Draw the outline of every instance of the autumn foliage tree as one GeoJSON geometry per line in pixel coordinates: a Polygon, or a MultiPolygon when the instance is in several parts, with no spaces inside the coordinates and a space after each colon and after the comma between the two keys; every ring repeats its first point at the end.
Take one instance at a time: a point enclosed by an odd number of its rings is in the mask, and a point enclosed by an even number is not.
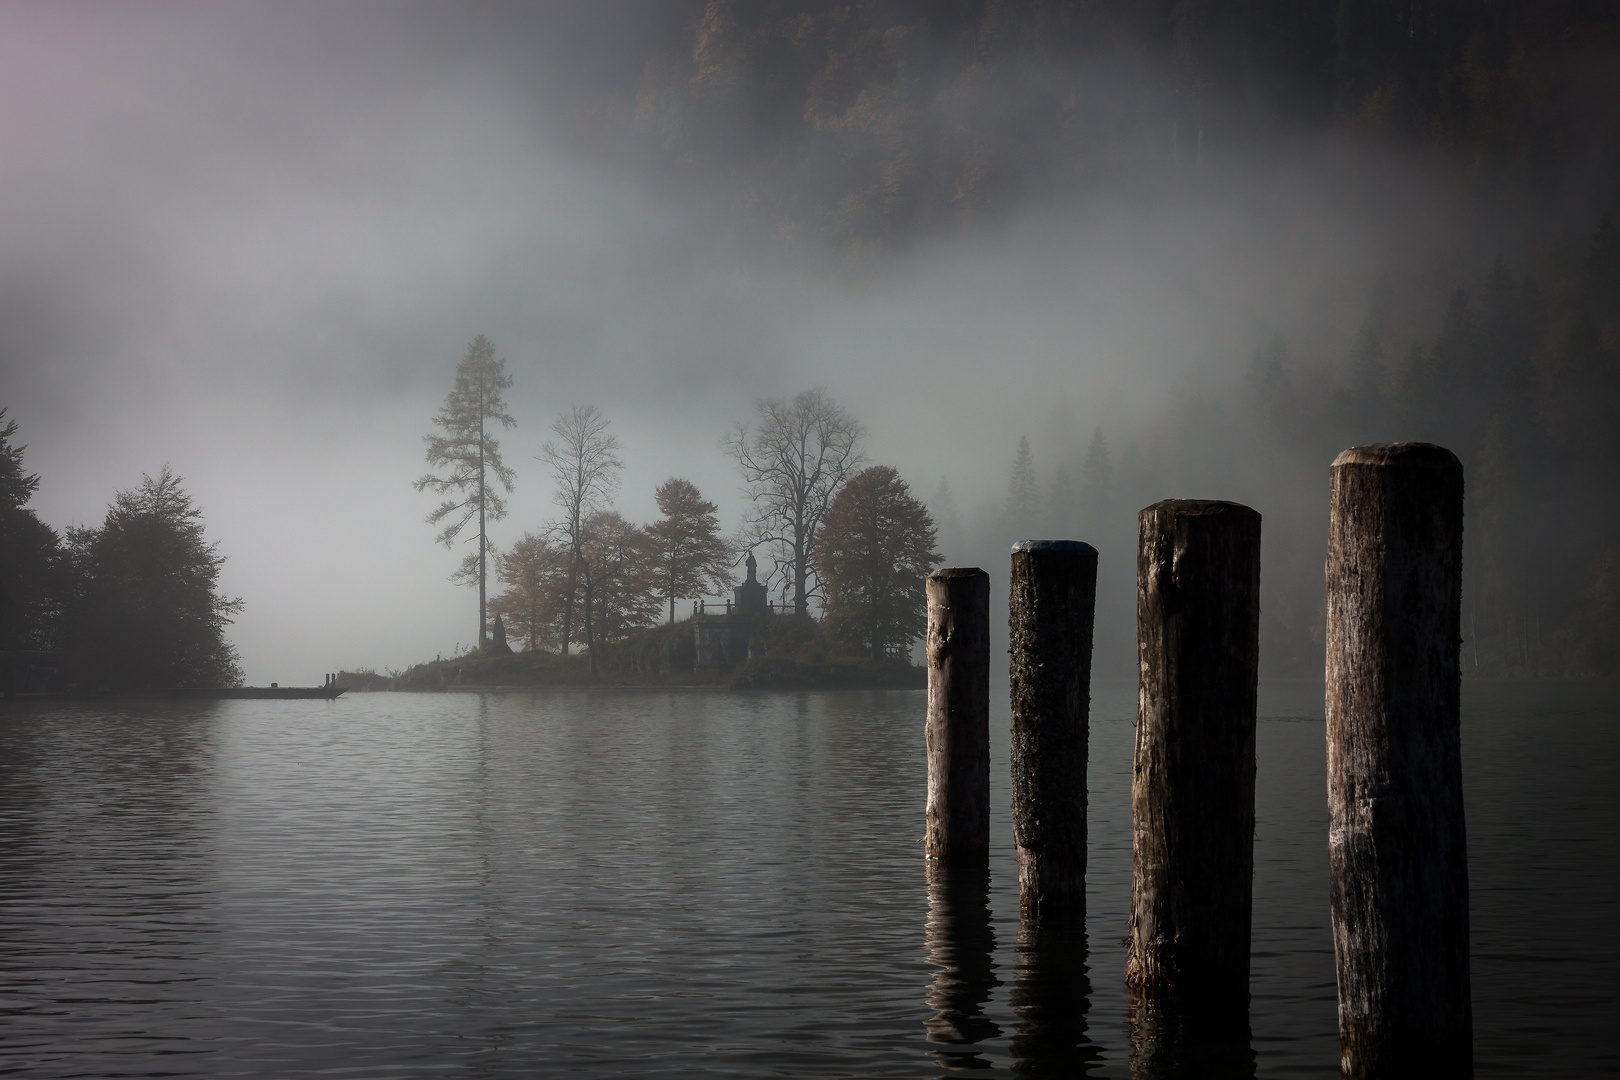
{"type": "Polygon", "coordinates": [[[655,498],[662,517],[646,528],[655,561],[657,586],[667,601],[670,622],[674,621],[676,599],[701,595],[730,585],[731,549],[719,532],[716,504],[704,499],[696,486],[686,479],[670,478],[655,491],[655,498]]]}
{"type": "Polygon", "coordinates": [[[584,615],[576,641],[586,646],[592,675],[597,671],[598,645],[615,643],[633,630],[654,624],[660,610],[655,582],[656,563],[648,533],[612,510],[598,510],[583,521],[575,581],[584,615]]]}
{"type": "Polygon", "coordinates": [[[505,589],[490,601],[490,612],[503,618],[509,636],[520,639],[525,652],[560,647],[560,624],[567,585],[568,551],[548,536],[528,533],[497,558],[498,579],[505,589]]]}
{"type": "Polygon", "coordinates": [[[825,618],[830,633],[868,653],[875,661],[906,646],[926,630],[925,578],[943,559],[936,549],[937,531],[931,516],[893,467],[873,465],[850,479],[832,502],[817,533],[816,560],[826,591],[825,618]]]}

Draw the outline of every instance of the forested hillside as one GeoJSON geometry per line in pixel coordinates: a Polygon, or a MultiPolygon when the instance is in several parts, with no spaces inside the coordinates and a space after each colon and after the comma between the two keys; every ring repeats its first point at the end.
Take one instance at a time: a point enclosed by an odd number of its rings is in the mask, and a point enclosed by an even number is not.
{"type": "Polygon", "coordinates": [[[723,209],[785,244],[825,242],[854,257],[948,227],[970,227],[1032,191],[1059,186],[1081,191],[1145,182],[1234,160],[1258,147],[1327,131],[1349,133],[1386,148],[1445,155],[1493,178],[1553,195],[1572,166],[1611,176],[1617,163],[1614,48],[1620,37],[1620,16],[1613,4],[1383,0],[1368,2],[1048,0],[1044,2],[873,0],[860,3],[714,0],[691,7],[647,58],[633,118],[659,172],[672,171],[723,209]]]}
{"type": "Polygon", "coordinates": [[[1532,222],[1529,241],[1497,263],[1447,264],[1420,283],[1387,281],[1367,295],[1339,299],[1365,308],[1358,331],[1337,346],[1296,351],[1280,336],[1257,340],[1246,372],[1190,383],[1154,422],[1096,432],[1049,462],[1013,462],[1011,494],[955,491],[933,507],[942,524],[973,503],[997,507],[941,533],[952,561],[1004,565],[1006,541],[1031,530],[1073,533],[1098,542],[1106,569],[1100,620],[1128,641],[1135,509],[1168,495],[1246,499],[1265,513],[1265,665],[1272,674],[1316,671],[1321,655],[1327,466],[1338,451],[1359,442],[1422,439],[1455,449],[1468,469],[1464,669],[1473,674],[1556,675],[1620,672],[1620,546],[1615,543],[1616,406],[1620,404],[1620,244],[1611,214],[1620,209],[1620,9],[1606,3],[1050,2],[713,3],[695,5],[648,54],[630,122],[649,168],[704,201],[715,222],[858,273],[924,239],[990,228],[1028,197],[1085,199],[1241,180],[1257,161],[1331,143],[1367,161],[1429,162],[1459,196],[1486,198],[1532,222]]]}
{"type": "MultiPolygon", "coordinates": [[[[1097,545],[1120,566],[1132,558],[1134,511],[1159,498],[1207,492],[1249,503],[1264,512],[1263,655],[1271,673],[1307,673],[1320,664],[1325,616],[1324,576],[1327,466],[1342,448],[1368,441],[1432,440],[1454,450],[1465,464],[1464,669],[1468,674],[1553,676],[1620,673],[1620,549],[1614,464],[1620,452],[1620,237],[1612,220],[1605,217],[1586,246],[1562,252],[1534,273],[1499,263],[1460,285],[1445,306],[1437,335],[1399,347],[1386,335],[1381,298],[1374,296],[1354,347],[1342,356],[1294,356],[1281,338],[1261,345],[1242,380],[1186,392],[1149,430],[1114,433],[1126,449],[1116,459],[1094,444],[1088,463],[1065,466],[1088,479],[1065,495],[1049,488],[1039,512],[1046,527],[1101,538],[1097,545]]],[[[1118,626],[1132,617],[1128,578],[1116,575],[1102,604],[1118,626]]]]}

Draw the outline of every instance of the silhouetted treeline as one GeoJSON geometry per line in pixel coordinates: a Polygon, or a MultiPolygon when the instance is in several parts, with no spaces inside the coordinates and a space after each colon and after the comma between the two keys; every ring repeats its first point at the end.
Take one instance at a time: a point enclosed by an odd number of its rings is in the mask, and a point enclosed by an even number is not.
{"type": "Polygon", "coordinates": [[[118,492],[100,527],[70,528],[61,536],[27,506],[41,479],[23,469],[24,446],[12,444],[19,427],[14,419],[0,427],[0,651],[37,650],[57,652],[60,664],[58,687],[124,688],[230,686],[243,681],[236,654],[223,632],[242,603],[219,595],[217,578],[225,558],[204,537],[200,512],[183,489],[182,480],[166,467],[132,491],[118,492]]]}
{"type": "MultiPolygon", "coordinates": [[[[1246,389],[1253,410],[1255,452],[1277,469],[1322,470],[1338,450],[1357,442],[1419,440],[1441,443],[1457,453],[1468,472],[1465,546],[1464,671],[1485,674],[1612,674],[1620,672],[1620,486],[1613,467],[1620,456],[1620,259],[1620,231],[1605,217],[1585,249],[1553,259],[1541,278],[1498,262],[1473,288],[1454,293],[1434,340],[1388,356],[1376,298],[1352,354],[1330,362],[1292,362],[1280,341],[1258,355],[1246,389]]],[[[1323,625],[1317,613],[1296,610],[1284,636],[1315,647],[1323,625]]],[[[1301,589],[1309,579],[1321,591],[1321,567],[1314,560],[1299,568],[1301,589]]],[[[1310,526],[1303,520],[1285,527],[1303,538],[1310,526]]]]}
{"type": "Polygon", "coordinates": [[[1435,152],[1487,174],[1549,192],[1572,162],[1591,176],[1615,174],[1620,8],[1604,2],[1347,0],[1207,2],[1105,0],[1008,3],[995,0],[758,0],[710,0],[665,23],[671,39],[651,48],[635,105],[635,122],[661,176],[684,176],[692,191],[712,193],[717,208],[786,243],[816,239],[859,254],[953,222],[968,223],[1032,188],[1134,183],[1231,161],[1280,138],[1337,129],[1386,146],[1435,152]]]}
{"type": "Polygon", "coordinates": [[[1240,382],[1193,384],[1147,429],[1113,433],[1126,447],[1117,460],[1100,428],[1082,450],[1044,470],[1023,440],[1010,460],[1006,495],[989,519],[942,538],[955,562],[967,551],[1000,566],[1007,540],[1040,534],[1078,536],[1099,546],[1099,659],[1105,672],[1127,670],[1134,613],[1135,511],[1163,497],[1206,496],[1245,501],[1263,513],[1262,658],[1268,675],[1320,672],[1323,652],[1328,465],[1339,451],[1359,443],[1415,440],[1439,443],[1455,451],[1467,469],[1463,670],[1472,675],[1620,675],[1620,422],[1620,229],[1605,217],[1584,246],[1552,254],[1534,274],[1499,262],[1445,304],[1436,334],[1397,347],[1387,288],[1376,291],[1352,348],[1343,356],[1295,356],[1280,337],[1263,344],[1240,382]]]}
{"type": "Polygon", "coordinates": [[[728,591],[738,562],[746,566],[751,587],[778,590],[781,611],[808,618],[818,606],[830,639],[878,664],[905,660],[926,626],[922,580],[939,563],[934,520],[894,467],[865,465],[863,424],[820,388],[786,398],[757,401],[753,425],[739,425],[722,442],[747,484],[750,506],[737,535],[729,542],[719,531],[718,509],[689,480],[671,476],[654,493],[661,517],[645,527],[626,520],[613,506],[623,462],[608,418],[596,406],[576,406],[559,415],[538,459],[550,467],[558,516],[518,540],[506,552],[493,551],[497,578],[505,588],[487,605],[500,624],[496,644],[479,650],[497,655],[509,652],[508,637],[530,653],[583,645],[594,676],[601,654],[638,636],[663,616],[675,623],[678,604],[728,591]],[[770,563],[761,571],[755,550],[770,563]]]}

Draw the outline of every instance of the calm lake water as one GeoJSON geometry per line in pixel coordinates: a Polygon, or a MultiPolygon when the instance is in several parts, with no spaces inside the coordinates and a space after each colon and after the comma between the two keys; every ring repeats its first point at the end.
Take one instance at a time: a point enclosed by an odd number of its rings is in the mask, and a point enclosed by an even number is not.
{"type": "MultiPolygon", "coordinates": [[[[1335,997],[1327,902],[1322,691],[1316,683],[1268,683],[1261,689],[1251,1039],[1215,1064],[1174,1065],[1129,1012],[1121,981],[1130,875],[1129,784],[1134,684],[1098,684],[1093,705],[1088,937],[1021,939],[1007,791],[1006,703],[992,724],[996,843],[989,882],[929,886],[920,852],[924,784],[922,692],[791,694],[564,692],[511,695],[358,695],[323,701],[0,706],[0,1073],[30,1076],[552,1075],[909,1076],[1174,1075],[1337,1076],[1335,997]]],[[[1464,757],[1472,886],[1473,984],[1478,1075],[1570,1077],[1620,1073],[1620,798],[1620,685],[1599,683],[1472,683],[1465,686],[1464,757]]]]}

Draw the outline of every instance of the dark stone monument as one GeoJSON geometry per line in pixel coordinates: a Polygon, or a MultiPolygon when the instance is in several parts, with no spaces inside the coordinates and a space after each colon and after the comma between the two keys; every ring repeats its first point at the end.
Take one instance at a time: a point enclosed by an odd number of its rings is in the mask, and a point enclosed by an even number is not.
{"type": "Polygon", "coordinates": [[[734,610],[739,614],[745,616],[755,615],[762,616],[768,614],[767,593],[766,587],[756,580],[757,562],[751,551],[745,561],[746,573],[746,581],[734,588],[734,610]]]}
{"type": "Polygon", "coordinates": [[[734,588],[734,599],[724,615],[697,614],[693,618],[697,670],[730,668],[746,661],[749,655],[749,631],[758,621],[770,615],[766,586],[756,580],[757,563],[751,552],[745,562],[747,576],[745,582],[734,588]]]}
{"type": "Polygon", "coordinates": [[[487,647],[487,652],[492,655],[512,655],[512,650],[507,642],[506,633],[501,615],[497,614],[492,630],[491,641],[487,647]]]}

